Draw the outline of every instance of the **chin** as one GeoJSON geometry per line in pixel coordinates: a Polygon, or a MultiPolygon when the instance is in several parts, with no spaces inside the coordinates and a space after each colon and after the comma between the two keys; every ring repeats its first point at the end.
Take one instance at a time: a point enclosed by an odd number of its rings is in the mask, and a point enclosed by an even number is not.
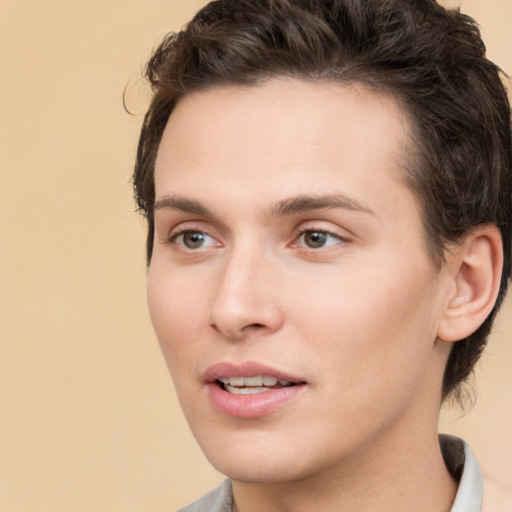
{"type": "Polygon", "coordinates": [[[312,472],[310,468],[318,466],[307,455],[307,451],[302,442],[293,442],[293,436],[279,436],[269,439],[264,434],[256,435],[247,433],[239,437],[235,435],[215,436],[215,440],[211,438],[207,439],[198,439],[200,445],[208,460],[215,469],[232,480],[241,482],[266,484],[296,481],[306,477],[312,472]],[[220,438],[225,442],[221,445],[218,443],[220,438]]]}
{"type": "Polygon", "coordinates": [[[229,478],[234,481],[257,484],[272,484],[296,481],[308,476],[305,471],[298,467],[290,467],[281,461],[266,461],[259,457],[258,459],[250,461],[242,461],[238,460],[226,461],[210,461],[215,469],[229,478]]]}

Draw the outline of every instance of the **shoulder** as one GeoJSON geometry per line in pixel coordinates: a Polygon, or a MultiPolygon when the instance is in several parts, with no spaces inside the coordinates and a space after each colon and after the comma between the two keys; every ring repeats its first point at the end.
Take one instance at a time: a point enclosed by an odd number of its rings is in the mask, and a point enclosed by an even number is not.
{"type": "Polygon", "coordinates": [[[506,484],[493,476],[486,474],[484,477],[484,491],[482,508],[482,512],[512,512],[512,484],[506,484]]]}
{"type": "Polygon", "coordinates": [[[232,488],[230,480],[225,480],[222,484],[207,493],[195,501],[177,511],[178,512],[232,512],[232,488]]]}

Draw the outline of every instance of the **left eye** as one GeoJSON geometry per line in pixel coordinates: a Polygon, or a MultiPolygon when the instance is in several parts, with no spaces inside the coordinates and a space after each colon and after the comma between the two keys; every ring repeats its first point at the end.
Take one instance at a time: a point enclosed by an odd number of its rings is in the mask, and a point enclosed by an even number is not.
{"type": "Polygon", "coordinates": [[[198,231],[184,231],[172,237],[172,241],[189,249],[196,249],[203,248],[211,246],[215,244],[215,239],[211,236],[204,232],[198,231]]]}
{"type": "Polygon", "coordinates": [[[299,244],[307,247],[311,249],[317,249],[334,245],[338,243],[342,240],[341,237],[325,231],[315,230],[306,230],[300,234],[298,240],[299,244]]]}

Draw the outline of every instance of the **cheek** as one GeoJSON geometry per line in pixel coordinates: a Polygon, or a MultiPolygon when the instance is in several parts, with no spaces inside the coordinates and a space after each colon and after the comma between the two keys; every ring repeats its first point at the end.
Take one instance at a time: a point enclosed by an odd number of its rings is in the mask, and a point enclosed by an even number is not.
{"type": "Polygon", "coordinates": [[[428,289],[418,290],[423,283],[428,288],[428,280],[417,279],[418,287],[410,287],[396,275],[390,284],[367,273],[367,277],[333,283],[328,293],[318,295],[315,301],[306,301],[296,310],[303,323],[298,327],[310,340],[309,345],[312,364],[319,371],[315,373],[316,387],[323,390],[322,398],[318,400],[318,421],[328,424],[344,425],[344,435],[348,438],[362,434],[370,429],[388,425],[413,405],[431,380],[430,372],[432,352],[435,338],[432,319],[436,316],[429,310],[428,289]],[[372,426],[368,424],[370,418],[372,426]]]}
{"type": "Polygon", "coordinates": [[[156,264],[152,263],[148,274],[147,287],[147,295],[150,317],[163,354],[172,376],[176,378],[178,370],[185,371],[189,368],[194,355],[192,351],[198,338],[197,333],[204,313],[200,313],[201,303],[198,299],[202,291],[194,288],[189,280],[180,278],[180,273],[169,271],[164,271],[156,264]]]}
{"type": "Polygon", "coordinates": [[[344,368],[343,378],[349,386],[361,379],[361,375],[379,375],[390,370],[403,372],[416,371],[429,355],[436,338],[435,277],[429,267],[416,267],[414,271],[402,270],[399,265],[390,264],[381,266],[376,270],[343,272],[333,273],[330,279],[317,279],[301,290],[295,290],[296,304],[294,315],[298,327],[308,338],[313,340],[319,356],[325,358],[325,364],[344,368]]]}

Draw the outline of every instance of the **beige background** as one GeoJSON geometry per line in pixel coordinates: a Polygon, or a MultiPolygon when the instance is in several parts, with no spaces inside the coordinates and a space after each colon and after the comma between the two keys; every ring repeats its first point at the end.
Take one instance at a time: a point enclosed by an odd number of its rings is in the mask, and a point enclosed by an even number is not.
{"type": "MultiPolygon", "coordinates": [[[[178,409],[171,383],[149,324],[145,301],[144,226],[134,211],[129,181],[139,127],[148,93],[137,79],[151,49],[169,29],[178,29],[203,2],[187,0],[145,1],[0,1],[0,245],[0,512],[172,511],[221,479],[207,464],[192,439],[178,409]],[[129,83],[128,102],[137,115],[129,116],[123,110],[121,98],[125,84],[129,83]]],[[[445,412],[441,429],[461,434],[471,442],[485,470],[505,481],[512,473],[512,302],[507,302],[484,361],[478,369],[478,405],[463,419],[459,410],[445,412]]],[[[512,73],[512,0],[464,0],[463,9],[481,21],[491,57],[512,73]]]]}

